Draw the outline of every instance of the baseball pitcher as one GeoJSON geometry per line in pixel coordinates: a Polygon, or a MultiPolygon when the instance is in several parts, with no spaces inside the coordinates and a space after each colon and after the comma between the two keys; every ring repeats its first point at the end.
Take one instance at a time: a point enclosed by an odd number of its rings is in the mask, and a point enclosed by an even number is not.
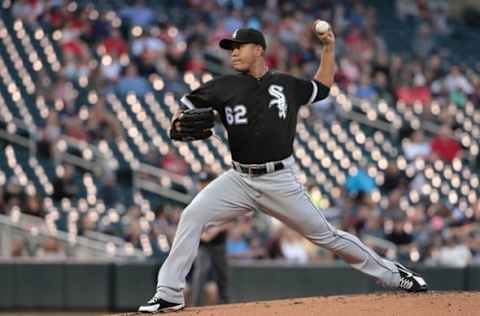
{"type": "Polygon", "coordinates": [[[185,285],[185,279],[196,256],[201,234],[207,225],[224,222],[253,210],[266,213],[278,219],[316,244],[332,251],[353,267],[379,280],[384,284],[411,292],[426,291],[428,286],[422,277],[401,265],[380,257],[355,236],[337,229],[328,223],[322,211],[314,206],[302,185],[298,182],[294,173],[293,143],[296,130],[297,115],[299,108],[326,98],[333,83],[335,63],[335,37],[331,29],[323,32],[315,32],[323,45],[320,65],[313,80],[304,80],[268,69],[265,60],[266,42],[262,33],[254,29],[242,28],[233,33],[232,38],[221,39],[219,45],[230,52],[232,66],[236,74],[222,76],[212,80],[180,99],[185,107],[173,120],[170,135],[172,139],[182,141],[204,139],[210,136],[214,119],[213,110],[218,112],[227,131],[232,158],[232,169],[224,173],[204,188],[183,211],[170,254],[159,271],[156,293],[145,305],[140,306],[139,311],[144,312],[172,311],[183,309],[185,300],[182,291],[185,285]]]}

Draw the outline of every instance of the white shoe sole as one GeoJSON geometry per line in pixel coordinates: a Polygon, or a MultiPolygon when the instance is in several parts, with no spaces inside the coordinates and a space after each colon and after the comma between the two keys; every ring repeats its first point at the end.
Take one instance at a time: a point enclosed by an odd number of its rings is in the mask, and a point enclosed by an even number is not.
{"type": "Polygon", "coordinates": [[[138,310],[138,312],[149,313],[162,313],[176,311],[183,309],[186,306],[183,304],[177,305],[161,309],[157,309],[160,307],[159,304],[155,304],[157,305],[147,306],[141,306],[138,310]]]}

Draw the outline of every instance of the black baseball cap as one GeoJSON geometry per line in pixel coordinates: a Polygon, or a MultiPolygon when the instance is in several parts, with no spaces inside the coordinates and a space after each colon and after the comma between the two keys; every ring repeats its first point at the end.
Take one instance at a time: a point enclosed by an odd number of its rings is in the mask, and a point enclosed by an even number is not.
{"type": "Polygon", "coordinates": [[[264,35],[259,31],[255,29],[251,28],[240,28],[233,33],[232,38],[225,38],[219,41],[219,46],[222,48],[228,50],[233,50],[233,44],[245,44],[250,43],[257,44],[263,47],[263,49],[266,49],[266,43],[264,35]]]}

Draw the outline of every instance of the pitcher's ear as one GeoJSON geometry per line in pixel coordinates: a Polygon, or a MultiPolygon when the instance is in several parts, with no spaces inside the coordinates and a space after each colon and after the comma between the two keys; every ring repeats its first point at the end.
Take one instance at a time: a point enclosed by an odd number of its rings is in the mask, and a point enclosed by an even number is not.
{"type": "Polygon", "coordinates": [[[265,56],[265,51],[261,45],[256,45],[255,48],[256,56],[265,56]]]}

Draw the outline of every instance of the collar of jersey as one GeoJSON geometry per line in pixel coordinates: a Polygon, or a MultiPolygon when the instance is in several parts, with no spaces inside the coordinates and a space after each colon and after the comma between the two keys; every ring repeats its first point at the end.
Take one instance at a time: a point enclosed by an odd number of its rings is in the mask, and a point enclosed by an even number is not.
{"type": "Polygon", "coordinates": [[[255,77],[249,73],[242,73],[242,75],[253,78],[254,79],[258,81],[264,80],[263,79],[268,77],[271,73],[271,69],[267,70],[263,76],[258,78],[256,77],[255,77]]]}

